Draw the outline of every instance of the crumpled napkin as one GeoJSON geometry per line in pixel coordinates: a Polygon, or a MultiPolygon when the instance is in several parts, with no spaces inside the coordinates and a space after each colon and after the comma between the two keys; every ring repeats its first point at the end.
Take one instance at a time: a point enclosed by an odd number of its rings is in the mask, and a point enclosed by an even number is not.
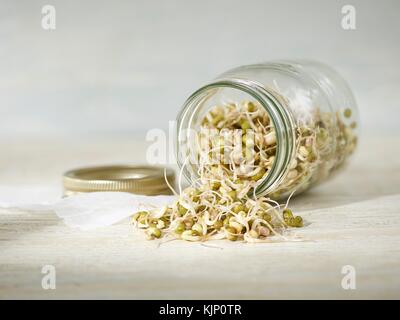
{"type": "Polygon", "coordinates": [[[57,188],[35,187],[8,187],[0,186],[0,207],[14,207],[32,210],[53,210],[57,216],[64,220],[66,225],[83,230],[91,230],[96,228],[109,226],[118,222],[132,215],[136,212],[145,208],[160,207],[170,204],[177,198],[174,196],[153,196],[135,195],[130,193],[120,192],[96,192],[79,194],[59,199],[60,192],[57,188]]]}

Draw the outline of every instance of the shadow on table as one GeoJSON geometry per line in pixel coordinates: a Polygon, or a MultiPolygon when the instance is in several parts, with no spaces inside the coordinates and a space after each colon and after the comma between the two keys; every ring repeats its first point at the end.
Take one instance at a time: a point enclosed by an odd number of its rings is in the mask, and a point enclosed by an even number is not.
{"type": "Polygon", "coordinates": [[[360,202],[376,199],[389,196],[395,196],[400,194],[400,192],[383,192],[378,194],[364,193],[366,194],[359,193],[355,193],[347,195],[345,194],[331,194],[324,192],[320,190],[311,190],[305,193],[291,198],[289,206],[296,208],[298,210],[313,210],[326,209],[344,206],[354,204],[360,202]]]}

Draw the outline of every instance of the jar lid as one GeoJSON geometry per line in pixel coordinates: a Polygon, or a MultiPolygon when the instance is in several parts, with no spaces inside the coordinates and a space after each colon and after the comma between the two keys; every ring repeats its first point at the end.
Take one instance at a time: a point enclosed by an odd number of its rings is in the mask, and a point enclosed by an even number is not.
{"type": "MultiPolygon", "coordinates": [[[[164,173],[165,168],[150,166],[116,165],[114,166],[88,167],[71,170],[66,172],[63,177],[64,195],[71,195],[76,193],[114,191],[126,192],[143,195],[163,195],[172,194],[165,180],[164,173]]],[[[175,176],[173,170],[166,168],[166,174],[169,184],[174,185],[175,181],[175,176]]]]}

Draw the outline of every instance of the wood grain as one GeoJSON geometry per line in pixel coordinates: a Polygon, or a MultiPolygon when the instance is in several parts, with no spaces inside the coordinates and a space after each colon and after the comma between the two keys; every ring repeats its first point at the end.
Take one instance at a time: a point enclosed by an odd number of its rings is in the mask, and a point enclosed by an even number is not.
{"type": "MultiPolygon", "coordinates": [[[[111,227],[85,232],[68,228],[49,211],[32,212],[19,209],[0,209],[0,298],[43,298],[47,299],[64,298],[178,299],[219,298],[241,299],[310,298],[324,299],[331,298],[353,299],[358,298],[400,298],[400,170],[399,152],[396,148],[397,138],[364,138],[356,155],[344,172],[322,186],[292,200],[292,207],[304,216],[308,226],[295,232],[305,241],[267,244],[248,244],[224,241],[217,241],[201,244],[178,241],[163,243],[145,240],[142,234],[134,231],[127,221],[111,227]],[[41,268],[48,264],[56,266],[57,286],[55,290],[43,290],[41,268]],[[356,290],[344,290],[341,286],[342,277],[341,270],[344,265],[353,265],[356,270],[356,290]]],[[[117,143],[104,141],[90,144],[91,152],[82,152],[88,142],[69,144],[65,142],[40,144],[41,154],[33,154],[29,163],[25,163],[22,149],[13,145],[12,160],[2,159],[2,167],[8,169],[1,173],[2,182],[17,184],[27,180],[53,184],[59,178],[60,170],[69,169],[76,160],[87,163],[110,163],[110,159],[121,162],[131,157],[136,162],[143,162],[145,144],[138,140],[134,151],[128,148],[133,142],[121,141],[117,143]],[[46,170],[42,158],[49,162],[46,170]],[[123,153],[117,150],[130,150],[123,153]]],[[[3,145],[1,150],[7,150],[7,145],[3,145]]]]}

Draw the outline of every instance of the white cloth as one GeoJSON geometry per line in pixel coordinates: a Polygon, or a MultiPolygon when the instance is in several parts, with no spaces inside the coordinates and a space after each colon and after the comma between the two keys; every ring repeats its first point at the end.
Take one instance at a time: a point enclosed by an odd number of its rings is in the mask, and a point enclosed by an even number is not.
{"type": "Polygon", "coordinates": [[[137,195],[121,192],[96,192],[79,194],[60,199],[60,192],[57,188],[35,187],[16,187],[0,186],[0,207],[16,207],[31,210],[42,210],[44,209],[53,210],[57,216],[64,220],[66,225],[83,230],[89,230],[114,224],[132,215],[136,212],[145,208],[158,207],[164,206],[170,204],[175,200],[175,196],[149,196],[137,195]]]}

